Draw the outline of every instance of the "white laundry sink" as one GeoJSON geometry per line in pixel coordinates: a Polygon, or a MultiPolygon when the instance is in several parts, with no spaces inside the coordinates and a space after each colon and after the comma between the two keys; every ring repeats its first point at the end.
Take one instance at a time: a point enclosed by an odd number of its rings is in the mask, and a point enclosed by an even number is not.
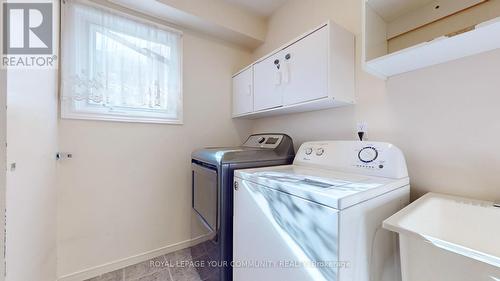
{"type": "Polygon", "coordinates": [[[432,193],[428,193],[399,212],[384,221],[383,227],[400,234],[401,265],[403,281],[439,280],[468,281],[500,281],[500,208],[494,207],[492,202],[482,201],[432,193]]]}

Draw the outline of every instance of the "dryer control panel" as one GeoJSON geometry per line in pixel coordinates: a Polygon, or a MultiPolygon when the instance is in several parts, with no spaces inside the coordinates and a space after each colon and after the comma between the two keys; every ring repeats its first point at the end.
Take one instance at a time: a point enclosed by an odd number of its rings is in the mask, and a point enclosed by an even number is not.
{"type": "Polygon", "coordinates": [[[257,135],[252,135],[247,139],[243,145],[243,146],[248,147],[264,148],[268,148],[272,149],[277,147],[281,142],[283,138],[284,134],[255,134],[257,135]]]}
{"type": "Polygon", "coordinates": [[[375,176],[394,178],[403,178],[408,176],[406,164],[403,154],[400,149],[393,145],[388,143],[378,142],[350,141],[325,141],[323,142],[307,142],[301,145],[296,155],[294,162],[295,165],[311,166],[342,171],[375,176]]]}

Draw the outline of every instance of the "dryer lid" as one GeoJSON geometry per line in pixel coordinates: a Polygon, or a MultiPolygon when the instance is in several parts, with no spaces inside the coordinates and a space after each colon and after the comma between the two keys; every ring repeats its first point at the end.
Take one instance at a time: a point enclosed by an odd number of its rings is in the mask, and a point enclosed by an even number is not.
{"type": "Polygon", "coordinates": [[[265,161],[294,159],[294,152],[293,143],[290,137],[284,134],[255,134],[248,137],[248,138],[242,146],[232,147],[211,147],[197,150],[192,153],[192,158],[196,160],[217,166],[228,163],[256,162],[265,161]]]}

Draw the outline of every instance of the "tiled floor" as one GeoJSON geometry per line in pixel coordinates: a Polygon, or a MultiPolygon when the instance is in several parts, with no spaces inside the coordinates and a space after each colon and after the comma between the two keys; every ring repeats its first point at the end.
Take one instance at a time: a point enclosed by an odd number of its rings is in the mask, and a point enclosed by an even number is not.
{"type": "Polygon", "coordinates": [[[169,254],[157,257],[153,259],[118,270],[87,280],[85,281],[217,281],[216,271],[212,270],[207,266],[200,266],[200,264],[194,264],[193,261],[203,261],[207,262],[213,258],[213,247],[210,241],[169,254]]]}

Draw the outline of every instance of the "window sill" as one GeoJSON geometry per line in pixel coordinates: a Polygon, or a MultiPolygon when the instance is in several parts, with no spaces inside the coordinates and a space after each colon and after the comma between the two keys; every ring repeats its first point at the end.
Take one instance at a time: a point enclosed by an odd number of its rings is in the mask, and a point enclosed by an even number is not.
{"type": "Polygon", "coordinates": [[[84,120],[102,121],[134,123],[145,123],[160,124],[183,125],[183,121],[182,118],[178,120],[173,120],[157,118],[141,117],[136,117],[114,116],[109,116],[99,115],[101,116],[87,114],[67,113],[62,112],[61,115],[61,119],[84,120]]]}

